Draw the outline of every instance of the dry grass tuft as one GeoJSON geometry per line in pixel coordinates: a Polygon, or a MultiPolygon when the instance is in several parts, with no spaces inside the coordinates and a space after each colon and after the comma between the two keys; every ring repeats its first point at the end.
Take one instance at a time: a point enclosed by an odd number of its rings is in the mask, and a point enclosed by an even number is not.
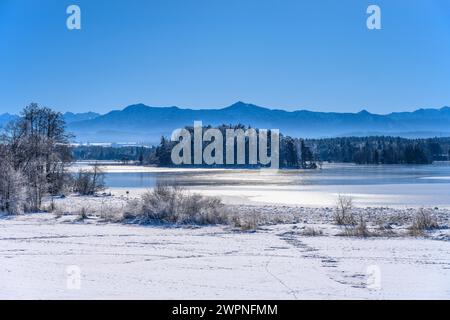
{"type": "Polygon", "coordinates": [[[261,217],[256,213],[248,213],[250,214],[242,215],[243,214],[239,215],[238,214],[232,215],[229,221],[229,224],[233,225],[234,227],[239,228],[244,231],[256,230],[261,223],[261,217]]]}
{"type": "Polygon", "coordinates": [[[439,229],[439,225],[436,218],[430,212],[425,210],[424,208],[420,208],[416,213],[413,219],[412,224],[408,229],[408,234],[412,236],[424,236],[426,232],[435,229],[439,229]]]}
{"type": "Polygon", "coordinates": [[[361,214],[359,221],[356,225],[350,226],[346,226],[344,232],[339,235],[345,236],[356,237],[364,237],[362,238],[373,236],[377,234],[370,232],[368,228],[367,229],[367,224],[365,220],[361,214]]]}
{"type": "Polygon", "coordinates": [[[226,224],[228,221],[228,216],[224,205],[220,199],[206,197],[196,194],[192,194],[179,187],[158,184],[154,189],[143,194],[140,199],[130,201],[125,209],[124,219],[131,220],[144,224],[153,223],[199,224],[197,225],[220,224],[226,224]]]}
{"type": "Polygon", "coordinates": [[[82,221],[88,218],[87,208],[85,207],[81,207],[81,208],[77,217],[77,219],[78,221],[82,221]]]}
{"type": "Polygon", "coordinates": [[[321,236],[323,235],[323,231],[320,229],[312,227],[306,227],[301,233],[302,236],[306,236],[310,237],[317,236],[321,236]]]}

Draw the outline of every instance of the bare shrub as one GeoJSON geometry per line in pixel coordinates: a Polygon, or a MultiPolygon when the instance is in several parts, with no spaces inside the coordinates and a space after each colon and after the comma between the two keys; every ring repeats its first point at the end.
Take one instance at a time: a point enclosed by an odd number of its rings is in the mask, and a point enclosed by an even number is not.
{"type": "Polygon", "coordinates": [[[397,216],[392,217],[384,218],[386,217],[378,217],[375,221],[377,227],[376,228],[373,232],[373,234],[382,237],[396,237],[400,235],[392,228],[391,224],[397,223],[391,221],[397,221],[397,216]]]}
{"type": "Polygon", "coordinates": [[[244,231],[255,230],[256,230],[261,223],[260,220],[260,216],[256,213],[251,213],[247,214],[236,214],[231,216],[229,223],[234,226],[234,227],[239,228],[244,231]]]}
{"type": "Polygon", "coordinates": [[[124,204],[119,205],[115,204],[106,204],[104,203],[104,199],[102,199],[102,203],[101,206],[94,211],[94,214],[98,217],[103,221],[114,222],[119,222],[123,220],[124,218],[124,204]]]}
{"type": "Polygon", "coordinates": [[[356,220],[354,216],[353,209],[353,200],[352,198],[347,196],[339,195],[337,200],[335,212],[334,216],[334,220],[337,225],[354,225],[356,224],[356,220]]]}
{"type": "Polygon", "coordinates": [[[105,189],[104,178],[104,174],[99,165],[97,163],[93,165],[91,170],[80,170],[74,179],[73,186],[73,190],[81,195],[93,195],[105,189]]]}
{"type": "Polygon", "coordinates": [[[425,208],[420,208],[416,213],[414,217],[413,218],[412,224],[408,229],[408,233],[413,236],[421,236],[425,234],[425,231],[431,230],[440,228],[436,218],[429,212],[424,209],[425,208]]]}
{"type": "Polygon", "coordinates": [[[359,223],[356,225],[355,230],[357,235],[362,237],[366,237],[371,235],[367,227],[367,224],[361,214],[359,223]]]}
{"type": "Polygon", "coordinates": [[[112,207],[110,208],[102,214],[100,214],[100,218],[104,221],[110,222],[117,223],[122,221],[124,216],[123,213],[123,208],[112,207]]]}
{"type": "Polygon", "coordinates": [[[361,215],[358,223],[354,225],[350,226],[346,226],[344,232],[338,235],[356,237],[364,237],[375,236],[376,234],[369,231],[368,227],[367,229],[367,224],[365,220],[362,215],[361,215]]]}
{"type": "Polygon", "coordinates": [[[78,215],[77,220],[81,220],[80,221],[84,220],[88,218],[87,208],[83,207],[81,207],[81,208],[78,215]]]}
{"type": "Polygon", "coordinates": [[[301,235],[306,236],[321,236],[323,235],[323,231],[320,229],[312,227],[306,227],[301,233],[301,235]]]}
{"type": "Polygon", "coordinates": [[[227,217],[224,206],[220,199],[216,198],[209,198],[196,194],[188,195],[184,199],[182,203],[183,209],[181,212],[182,221],[189,223],[200,224],[200,225],[211,224],[218,224],[227,222],[227,217]]]}
{"type": "Polygon", "coordinates": [[[139,220],[143,217],[139,217],[142,215],[142,198],[140,199],[133,199],[128,201],[123,211],[122,216],[123,220],[139,220]]]}
{"type": "Polygon", "coordinates": [[[180,187],[158,184],[154,189],[143,194],[140,199],[131,201],[128,203],[124,213],[124,219],[133,219],[140,223],[151,223],[153,222],[160,223],[197,224],[201,225],[212,224],[221,224],[227,222],[227,214],[224,206],[220,199],[206,197],[196,194],[190,194],[180,187]]]}

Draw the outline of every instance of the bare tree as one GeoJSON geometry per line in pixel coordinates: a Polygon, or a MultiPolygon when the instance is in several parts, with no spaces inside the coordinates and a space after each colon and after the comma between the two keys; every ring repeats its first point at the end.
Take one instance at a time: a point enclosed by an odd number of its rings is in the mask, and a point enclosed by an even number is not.
{"type": "Polygon", "coordinates": [[[352,225],[356,224],[356,220],[353,211],[353,200],[351,197],[347,196],[339,195],[337,200],[335,213],[334,216],[335,223],[339,225],[352,225]]]}
{"type": "Polygon", "coordinates": [[[39,210],[43,196],[50,194],[54,195],[62,190],[69,174],[64,170],[71,162],[71,153],[69,143],[70,135],[66,133],[64,120],[62,114],[45,107],[40,107],[33,102],[23,110],[19,119],[7,125],[4,133],[0,138],[3,151],[0,157],[0,166],[7,168],[11,166],[14,171],[19,173],[24,177],[27,188],[28,210],[39,210]]]}
{"type": "Polygon", "coordinates": [[[73,190],[81,195],[93,195],[98,192],[104,190],[105,186],[104,181],[104,174],[98,163],[94,163],[91,170],[80,170],[74,180],[74,186],[73,190]]]}

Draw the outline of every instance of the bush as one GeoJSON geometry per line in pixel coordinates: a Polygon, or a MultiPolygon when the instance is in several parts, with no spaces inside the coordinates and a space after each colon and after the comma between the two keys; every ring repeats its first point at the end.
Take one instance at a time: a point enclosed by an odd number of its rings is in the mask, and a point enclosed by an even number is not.
{"type": "Polygon", "coordinates": [[[81,208],[78,215],[77,220],[82,221],[88,218],[87,208],[83,207],[81,207],[81,208]]]}
{"type": "Polygon", "coordinates": [[[429,212],[422,208],[420,208],[416,213],[416,214],[413,219],[412,225],[410,226],[408,230],[410,235],[416,236],[420,236],[424,235],[425,231],[429,230],[438,229],[439,225],[436,218],[432,216],[429,212]]]}
{"type": "Polygon", "coordinates": [[[260,216],[256,213],[249,213],[244,215],[242,214],[238,215],[238,214],[233,215],[230,220],[230,224],[231,224],[235,227],[245,231],[254,230],[256,230],[261,223],[260,222],[260,216]]]}
{"type": "Polygon", "coordinates": [[[366,222],[362,216],[360,216],[360,220],[359,221],[356,225],[348,227],[349,226],[346,227],[344,231],[341,235],[347,236],[360,237],[367,237],[376,235],[368,230],[366,222]]]}
{"type": "Polygon", "coordinates": [[[339,195],[337,200],[334,218],[334,220],[337,225],[354,225],[356,224],[356,220],[352,211],[353,209],[353,198],[340,195],[339,195]]]}
{"type": "Polygon", "coordinates": [[[306,227],[301,233],[301,235],[306,236],[321,236],[323,235],[323,231],[319,229],[312,227],[306,227]]]}
{"type": "Polygon", "coordinates": [[[125,210],[124,219],[132,219],[140,223],[164,223],[195,224],[202,225],[227,223],[228,220],[225,208],[220,199],[206,197],[196,194],[190,194],[183,189],[175,186],[170,186],[158,184],[154,189],[143,194],[140,199],[129,202],[125,210]]]}
{"type": "Polygon", "coordinates": [[[92,195],[105,189],[104,178],[104,173],[96,163],[90,171],[80,170],[77,175],[74,179],[73,186],[73,190],[81,195],[92,195]]]}

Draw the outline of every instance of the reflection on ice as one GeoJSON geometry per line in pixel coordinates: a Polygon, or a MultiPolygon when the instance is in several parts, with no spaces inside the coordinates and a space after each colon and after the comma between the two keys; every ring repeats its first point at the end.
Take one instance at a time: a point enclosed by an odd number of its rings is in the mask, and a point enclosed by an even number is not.
{"type": "MultiPolygon", "coordinates": [[[[419,165],[361,166],[349,164],[330,164],[324,165],[322,170],[248,170],[184,168],[164,168],[108,165],[104,166],[106,174],[106,183],[110,188],[121,189],[139,188],[146,189],[155,186],[158,181],[174,183],[205,194],[223,197],[227,201],[235,203],[245,202],[293,204],[308,206],[333,206],[338,194],[350,194],[354,197],[356,205],[363,206],[397,206],[401,207],[422,206],[428,206],[450,207],[450,163],[437,163],[432,165],[419,165]]],[[[87,164],[77,164],[74,170],[87,164]]]]}

